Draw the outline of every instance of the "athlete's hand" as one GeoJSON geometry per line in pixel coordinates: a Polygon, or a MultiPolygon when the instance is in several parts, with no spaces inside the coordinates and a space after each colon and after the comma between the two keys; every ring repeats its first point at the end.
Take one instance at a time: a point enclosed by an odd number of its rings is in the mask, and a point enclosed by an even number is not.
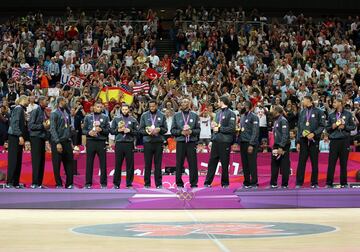
{"type": "Polygon", "coordinates": [[[56,145],[57,150],[60,154],[61,153],[63,152],[63,148],[61,144],[60,143],[56,145]]]}

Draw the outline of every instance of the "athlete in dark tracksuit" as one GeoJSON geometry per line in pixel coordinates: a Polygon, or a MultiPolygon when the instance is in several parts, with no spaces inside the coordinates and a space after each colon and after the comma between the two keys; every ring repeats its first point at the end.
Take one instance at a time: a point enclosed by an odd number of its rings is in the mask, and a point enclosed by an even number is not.
{"type": "Polygon", "coordinates": [[[329,188],[333,187],[334,175],[336,163],[339,158],[340,162],[340,181],[341,187],[347,187],[347,164],[350,147],[350,132],[356,128],[351,112],[343,109],[342,102],[344,102],[340,99],[336,99],[333,104],[336,111],[329,115],[327,127],[326,127],[329,134],[330,144],[330,149],[328,165],[327,179],[326,184],[329,188]]]}
{"type": "Polygon", "coordinates": [[[252,105],[250,101],[246,101],[245,107],[246,111],[241,117],[240,122],[240,135],[239,139],[241,159],[242,163],[244,178],[243,186],[246,188],[254,187],[255,189],[258,185],[257,164],[257,153],[259,134],[259,119],[252,111],[251,113],[252,105]]]}
{"type": "Polygon", "coordinates": [[[154,160],[155,169],[154,174],[156,187],[161,190],[162,186],[162,175],[161,170],[163,150],[164,140],[165,142],[164,134],[168,131],[167,126],[166,119],[164,114],[158,110],[158,106],[156,100],[151,100],[149,103],[149,111],[142,114],[140,121],[140,126],[139,132],[143,135],[144,149],[145,168],[144,179],[144,186],[147,188],[151,186],[151,171],[152,161],[154,160]]]}
{"type": "Polygon", "coordinates": [[[171,130],[171,134],[176,137],[176,183],[179,188],[184,187],[184,184],[182,178],[182,169],[184,165],[185,158],[187,158],[188,163],[189,167],[190,177],[190,184],[192,188],[197,187],[198,179],[197,155],[196,150],[197,146],[198,138],[200,134],[200,125],[199,116],[194,112],[190,110],[190,101],[187,99],[183,99],[182,104],[182,110],[174,115],[171,130]]]}
{"type": "Polygon", "coordinates": [[[233,138],[236,131],[236,116],[234,112],[227,107],[231,104],[227,96],[222,96],[219,101],[220,109],[216,114],[215,123],[217,124],[213,126],[212,144],[210,158],[208,164],[208,170],[204,184],[205,187],[210,187],[213,181],[218,163],[220,160],[222,167],[221,185],[225,188],[229,186],[229,174],[228,170],[230,158],[231,146],[233,142],[233,138]]]}
{"type": "Polygon", "coordinates": [[[290,155],[289,157],[290,142],[289,127],[287,119],[283,115],[283,110],[281,106],[276,106],[274,109],[274,117],[275,119],[273,131],[274,137],[273,153],[271,161],[271,180],[270,184],[272,188],[277,188],[277,183],[279,172],[281,172],[282,176],[282,187],[287,189],[289,180],[290,170],[290,155]]]}
{"type": "Polygon", "coordinates": [[[299,158],[296,176],[296,187],[299,188],[303,186],[305,173],[306,163],[309,157],[310,157],[312,167],[311,184],[313,188],[318,188],[318,166],[319,146],[319,142],[322,134],[325,128],[325,116],[322,110],[313,106],[312,97],[310,96],[304,96],[303,101],[304,109],[300,112],[298,121],[297,144],[297,149],[300,149],[299,158]]]}

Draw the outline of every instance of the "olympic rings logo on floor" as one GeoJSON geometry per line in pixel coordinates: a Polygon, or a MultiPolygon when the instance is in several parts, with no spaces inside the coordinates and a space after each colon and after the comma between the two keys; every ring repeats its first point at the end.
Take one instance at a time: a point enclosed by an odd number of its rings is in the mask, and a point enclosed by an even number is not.
{"type": "Polygon", "coordinates": [[[195,198],[195,193],[191,192],[183,191],[184,190],[180,190],[178,191],[177,191],[176,195],[179,200],[186,201],[190,201],[195,198]]]}

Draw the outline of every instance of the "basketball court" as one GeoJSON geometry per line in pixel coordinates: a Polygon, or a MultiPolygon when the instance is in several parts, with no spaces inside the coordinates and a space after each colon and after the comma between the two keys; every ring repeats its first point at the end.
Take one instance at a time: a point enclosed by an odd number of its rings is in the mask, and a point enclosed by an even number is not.
{"type": "Polygon", "coordinates": [[[113,211],[107,210],[0,210],[0,220],[1,224],[0,237],[0,251],[140,251],[239,251],[282,251],[303,252],[307,251],[330,252],[352,252],[359,251],[360,243],[360,209],[341,209],[297,209],[289,210],[253,209],[231,210],[175,210],[171,211],[155,210],[140,210],[136,211],[124,210],[113,211]]]}

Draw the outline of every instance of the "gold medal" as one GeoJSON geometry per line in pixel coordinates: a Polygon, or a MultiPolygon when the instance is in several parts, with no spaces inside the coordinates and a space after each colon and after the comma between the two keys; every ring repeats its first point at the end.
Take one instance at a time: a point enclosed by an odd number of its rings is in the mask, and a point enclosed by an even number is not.
{"type": "Polygon", "coordinates": [[[245,128],[243,127],[242,126],[241,131],[245,131],[245,128]]]}
{"type": "Polygon", "coordinates": [[[118,128],[122,128],[125,127],[125,122],[123,121],[119,121],[118,124],[118,128]]]}
{"type": "Polygon", "coordinates": [[[310,131],[306,130],[305,129],[302,133],[303,138],[304,137],[307,137],[308,134],[310,134],[310,131]]]}
{"type": "Polygon", "coordinates": [[[308,126],[310,125],[310,122],[308,120],[305,125],[308,126]]]}

